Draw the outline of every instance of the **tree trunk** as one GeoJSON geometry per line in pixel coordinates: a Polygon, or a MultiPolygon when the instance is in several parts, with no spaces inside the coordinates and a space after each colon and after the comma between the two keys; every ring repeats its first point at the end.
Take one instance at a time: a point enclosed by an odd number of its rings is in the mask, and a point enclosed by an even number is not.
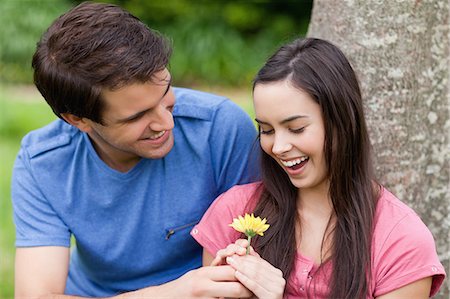
{"type": "MultiPolygon", "coordinates": [[[[341,1],[315,0],[309,29],[308,36],[327,39],[340,47],[350,60],[360,79],[369,129],[374,151],[374,160],[379,181],[415,210],[432,232],[436,241],[437,250],[448,274],[450,274],[450,179],[449,171],[450,143],[450,104],[449,55],[450,39],[449,20],[450,4],[448,0],[403,0],[391,1],[369,0],[345,0],[341,1]]],[[[449,298],[449,283],[447,279],[436,298],[449,298]]]]}

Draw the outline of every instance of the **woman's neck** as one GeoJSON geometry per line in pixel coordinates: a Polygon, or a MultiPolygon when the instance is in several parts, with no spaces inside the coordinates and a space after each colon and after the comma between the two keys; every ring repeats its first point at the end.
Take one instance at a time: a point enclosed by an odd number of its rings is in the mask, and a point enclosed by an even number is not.
{"type": "Polygon", "coordinates": [[[300,214],[306,213],[317,217],[329,219],[331,214],[333,210],[333,205],[329,193],[329,183],[313,188],[299,189],[297,197],[297,207],[300,214]]]}
{"type": "Polygon", "coordinates": [[[329,258],[331,253],[332,235],[335,220],[333,216],[333,206],[328,192],[328,188],[316,188],[312,189],[301,189],[298,193],[297,209],[299,222],[297,223],[296,230],[297,249],[305,256],[313,260],[316,264],[320,264],[329,258]]]}

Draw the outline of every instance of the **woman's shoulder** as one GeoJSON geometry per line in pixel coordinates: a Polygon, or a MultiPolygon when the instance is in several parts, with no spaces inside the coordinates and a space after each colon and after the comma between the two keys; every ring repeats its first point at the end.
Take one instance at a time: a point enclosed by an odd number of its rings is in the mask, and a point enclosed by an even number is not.
{"type": "Polygon", "coordinates": [[[220,195],[209,208],[204,215],[198,225],[195,226],[191,233],[196,240],[212,254],[215,254],[219,249],[223,248],[240,237],[240,233],[231,228],[229,224],[233,223],[233,219],[239,216],[252,211],[254,203],[258,200],[258,191],[263,184],[256,182],[242,185],[236,185],[220,195]]]}
{"type": "Polygon", "coordinates": [[[400,219],[406,216],[414,216],[418,217],[417,213],[413,209],[403,202],[393,194],[389,190],[382,186],[380,191],[380,195],[378,199],[377,207],[376,212],[376,218],[379,218],[389,220],[390,224],[394,219],[400,219]]]}
{"type": "Polygon", "coordinates": [[[224,192],[224,195],[243,195],[252,197],[256,195],[262,191],[263,186],[262,182],[258,181],[256,182],[232,186],[228,191],[224,192]]]}
{"type": "Polygon", "coordinates": [[[435,242],[431,232],[415,211],[386,189],[382,188],[378,202],[374,223],[374,229],[372,245],[372,256],[375,294],[378,296],[425,277],[433,276],[433,285],[431,295],[436,292],[445,276],[445,272],[439,260],[436,250],[435,242]]]}
{"type": "Polygon", "coordinates": [[[382,188],[380,196],[377,205],[376,213],[374,221],[373,246],[375,251],[375,255],[383,255],[388,251],[403,251],[411,249],[418,250],[423,250],[426,252],[435,254],[435,243],[431,232],[416,212],[406,204],[401,201],[394,195],[386,189],[382,188]]]}
{"type": "Polygon", "coordinates": [[[247,183],[249,184],[236,185],[232,187],[227,191],[221,194],[213,203],[211,207],[221,206],[221,208],[227,207],[234,210],[243,210],[247,211],[252,209],[256,204],[259,198],[263,188],[262,182],[247,183]]]}
{"type": "Polygon", "coordinates": [[[418,214],[410,207],[399,199],[386,188],[382,187],[380,192],[380,196],[378,200],[375,216],[375,222],[374,235],[380,237],[393,237],[393,233],[396,232],[399,234],[414,234],[418,231],[428,234],[429,230],[423,222],[418,214]]]}

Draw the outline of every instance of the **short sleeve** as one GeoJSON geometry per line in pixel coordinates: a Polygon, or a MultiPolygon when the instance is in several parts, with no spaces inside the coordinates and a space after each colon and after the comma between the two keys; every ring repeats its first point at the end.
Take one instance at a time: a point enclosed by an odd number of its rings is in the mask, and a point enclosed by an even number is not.
{"type": "Polygon", "coordinates": [[[70,247],[70,233],[68,228],[55,212],[42,193],[35,179],[31,170],[30,161],[27,157],[27,153],[22,147],[16,159],[13,170],[11,192],[14,215],[14,220],[16,228],[16,247],[49,246],[59,246],[70,247]]]}
{"type": "Polygon", "coordinates": [[[425,225],[416,214],[410,213],[401,218],[398,222],[387,235],[387,238],[380,244],[375,243],[373,246],[381,245],[379,251],[375,260],[373,272],[375,282],[374,297],[382,295],[407,285],[413,282],[430,276],[433,278],[430,296],[434,296],[438,291],[445,277],[445,271],[437,256],[434,239],[431,233],[425,225]]]}
{"type": "Polygon", "coordinates": [[[239,186],[235,186],[218,197],[209,208],[199,223],[192,229],[191,234],[194,239],[205,249],[214,256],[219,250],[234,242],[239,238],[241,234],[228,225],[232,223],[234,218],[249,212],[254,209],[254,198],[257,186],[256,183],[239,186]]]}

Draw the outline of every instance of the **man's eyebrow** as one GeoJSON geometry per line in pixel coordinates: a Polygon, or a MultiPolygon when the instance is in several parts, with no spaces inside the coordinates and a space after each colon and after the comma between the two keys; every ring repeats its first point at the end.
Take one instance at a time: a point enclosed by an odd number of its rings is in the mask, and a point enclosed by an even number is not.
{"type": "Polygon", "coordinates": [[[160,82],[165,83],[167,83],[167,87],[160,99],[161,99],[167,94],[170,89],[172,81],[172,77],[170,73],[167,73],[167,76],[164,78],[160,80],[160,82]]]}
{"type": "Polygon", "coordinates": [[[119,121],[117,122],[121,122],[121,123],[130,121],[134,119],[136,119],[141,116],[143,115],[152,109],[152,108],[148,109],[147,109],[134,114],[125,118],[117,120],[119,121]]]}
{"type": "MultiPolygon", "coordinates": [[[[146,113],[152,109],[154,107],[147,109],[136,113],[132,115],[122,119],[117,120],[120,122],[127,122],[131,120],[135,119],[146,113]]],[[[172,78],[170,75],[169,79],[164,78],[161,81],[167,82],[167,86],[163,94],[159,99],[160,100],[169,92],[171,85],[172,78]]]]}
{"type": "MultiPolygon", "coordinates": [[[[290,117],[289,117],[281,121],[280,124],[284,124],[300,118],[308,118],[308,116],[304,115],[295,115],[290,117]]],[[[256,118],[255,119],[255,120],[258,124],[271,125],[267,122],[263,121],[256,118]]]]}
{"type": "Polygon", "coordinates": [[[169,91],[171,86],[172,78],[171,76],[169,79],[170,80],[165,81],[168,83],[167,86],[167,87],[161,98],[162,99],[169,91]]]}

